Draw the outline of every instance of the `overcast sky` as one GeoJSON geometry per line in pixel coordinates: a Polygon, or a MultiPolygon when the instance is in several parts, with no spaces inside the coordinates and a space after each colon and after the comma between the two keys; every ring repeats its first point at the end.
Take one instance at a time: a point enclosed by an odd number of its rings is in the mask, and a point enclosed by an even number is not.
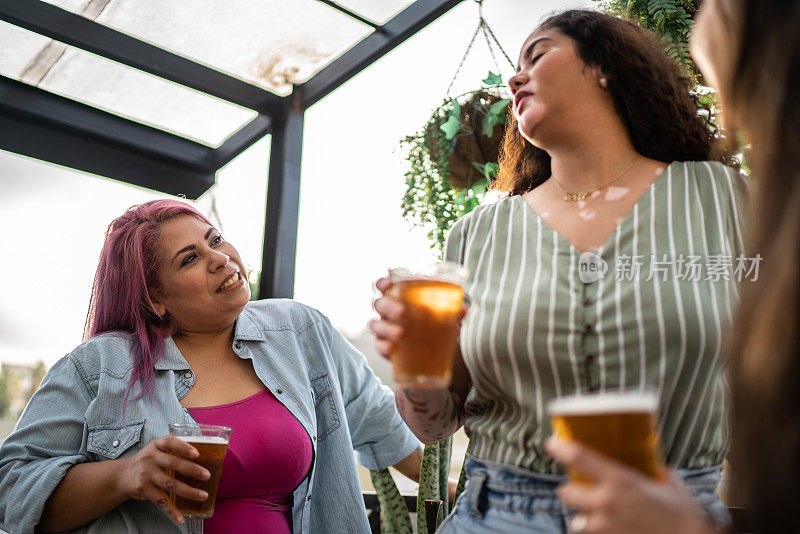
{"type": "MultiPolygon", "coordinates": [[[[478,21],[476,3],[465,1],[306,111],[295,293],[296,299],[322,310],[340,330],[353,337],[363,331],[371,315],[372,282],[394,264],[436,258],[424,233],[402,219],[399,204],[404,191],[405,160],[398,141],[420,128],[441,101],[478,21]]],[[[0,361],[32,362],[40,358],[50,365],[80,343],[93,275],[107,224],[131,205],[164,196],[150,191],[0,151],[0,226],[3,238],[0,270],[0,361]]],[[[259,142],[219,172],[216,185],[198,201],[198,208],[206,214],[214,197],[225,235],[239,250],[247,266],[259,268],[269,154],[269,139],[259,142]]],[[[557,9],[593,5],[589,0],[485,0],[484,15],[514,62],[519,47],[543,15],[557,9]]],[[[477,42],[456,81],[452,95],[477,88],[493,64],[484,43],[477,42]]],[[[502,76],[507,81],[511,68],[504,62],[502,76]]]]}

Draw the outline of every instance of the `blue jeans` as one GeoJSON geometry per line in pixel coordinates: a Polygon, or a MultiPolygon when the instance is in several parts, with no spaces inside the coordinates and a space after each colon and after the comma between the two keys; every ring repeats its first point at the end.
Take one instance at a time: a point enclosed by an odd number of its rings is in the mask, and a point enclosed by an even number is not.
{"type": "MultiPolygon", "coordinates": [[[[525,470],[491,462],[479,461],[468,456],[465,461],[468,481],[464,491],[455,504],[453,511],[437,530],[437,534],[507,534],[513,532],[525,532],[537,534],[568,534],[567,525],[573,514],[563,506],[556,494],[556,488],[566,480],[563,476],[534,473],[525,470]]],[[[679,470],[677,474],[695,498],[699,506],[707,512],[714,522],[721,526],[729,526],[730,520],[725,505],[719,500],[716,491],[720,478],[721,467],[691,470],[679,470]]]]}

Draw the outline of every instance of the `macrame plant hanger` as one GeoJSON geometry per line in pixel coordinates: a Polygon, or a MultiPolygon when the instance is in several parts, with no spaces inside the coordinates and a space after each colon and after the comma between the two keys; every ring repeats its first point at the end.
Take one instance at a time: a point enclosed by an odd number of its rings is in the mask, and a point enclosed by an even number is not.
{"type": "Polygon", "coordinates": [[[503,55],[513,70],[515,70],[515,66],[513,62],[505,51],[486,20],[483,15],[483,4],[484,0],[474,0],[478,7],[478,13],[479,19],[478,24],[470,40],[446,92],[446,96],[450,98],[450,92],[479,34],[482,34],[486,43],[498,74],[501,74],[501,69],[498,62],[492,42],[503,55]]]}

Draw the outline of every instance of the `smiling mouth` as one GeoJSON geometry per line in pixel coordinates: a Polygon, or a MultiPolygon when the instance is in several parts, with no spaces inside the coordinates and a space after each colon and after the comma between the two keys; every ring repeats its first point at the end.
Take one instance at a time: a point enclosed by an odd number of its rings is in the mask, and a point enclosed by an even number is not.
{"type": "Polygon", "coordinates": [[[231,288],[237,284],[242,280],[241,274],[238,272],[236,272],[227,279],[215,292],[221,292],[231,288]]]}

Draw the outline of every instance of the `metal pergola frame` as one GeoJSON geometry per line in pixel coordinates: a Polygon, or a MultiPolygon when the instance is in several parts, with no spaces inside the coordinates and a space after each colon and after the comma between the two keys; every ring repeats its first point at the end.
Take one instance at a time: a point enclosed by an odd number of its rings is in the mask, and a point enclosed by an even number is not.
{"type": "Polygon", "coordinates": [[[259,297],[293,297],[304,115],[304,111],[463,0],[417,0],[383,25],[375,24],[331,0],[317,0],[371,27],[375,30],[304,83],[295,85],[290,96],[283,97],[40,0],[0,0],[0,20],[179,84],[256,111],[258,115],[215,148],[124,118],[0,75],[0,149],[171,194],[183,194],[194,200],[215,184],[215,172],[264,136],[271,135],[271,146],[259,297]]]}

